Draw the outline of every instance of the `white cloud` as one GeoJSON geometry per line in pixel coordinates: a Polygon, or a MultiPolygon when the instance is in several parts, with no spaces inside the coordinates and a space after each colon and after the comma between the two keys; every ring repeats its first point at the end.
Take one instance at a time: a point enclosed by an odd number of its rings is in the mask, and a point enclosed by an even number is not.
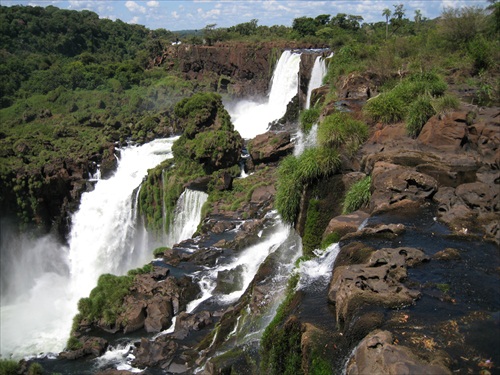
{"type": "Polygon", "coordinates": [[[171,11],[171,16],[175,19],[179,19],[180,17],[179,13],[177,11],[173,11],[172,13],[171,11]]]}
{"type": "Polygon", "coordinates": [[[148,7],[155,7],[155,8],[160,6],[160,5],[159,1],[148,1],[147,4],[148,7]]]}
{"type": "Polygon", "coordinates": [[[139,18],[138,16],[134,16],[128,23],[133,24],[137,24],[139,22],[139,18]]]}
{"type": "Polygon", "coordinates": [[[134,1],[130,1],[130,0],[125,2],[125,5],[128,10],[133,13],[146,13],[146,9],[145,7],[140,5],[134,1]]]}

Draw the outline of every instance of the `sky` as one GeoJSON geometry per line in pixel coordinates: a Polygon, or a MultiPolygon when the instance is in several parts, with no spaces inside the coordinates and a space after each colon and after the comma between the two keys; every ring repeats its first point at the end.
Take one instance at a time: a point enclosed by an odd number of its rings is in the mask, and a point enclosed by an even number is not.
{"type": "Polygon", "coordinates": [[[218,27],[227,27],[257,19],[259,25],[271,26],[276,25],[292,26],[293,19],[304,16],[313,17],[322,14],[336,15],[338,13],[343,13],[362,16],[365,22],[386,21],[381,12],[386,8],[394,11],[394,4],[403,3],[407,18],[413,19],[416,9],[421,10],[422,16],[431,19],[438,17],[445,8],[450,7],[475,6],[486,7],[489,3],[485,0],[363,0],[182,0],[84,0],[0,0],[0,4],[5,6],[16,5],[46,6],[51,5],[64,9],[77,10],[87,9],[98,14],[101,18],[118,19],[124,22],[144,25],[150,29],[162,28],[172,31],[192,29],[198,30],[214,24],[218,27]]]}

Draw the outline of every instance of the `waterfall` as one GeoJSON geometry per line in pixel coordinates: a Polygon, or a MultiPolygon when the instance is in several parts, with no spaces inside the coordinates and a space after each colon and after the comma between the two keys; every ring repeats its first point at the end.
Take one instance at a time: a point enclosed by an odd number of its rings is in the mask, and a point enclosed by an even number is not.
{"type": "Polygon", "coordinates": [[[136,223],[136,197],[134,193],[149,169],[172,156],[171,147],[176,138],[156,140],[141,146],[132,146],[122,149],[117,169],[110,179],[97,181],[94,190],[83,194],[79,209],[72,217],[72,226],[69,238],[69,247],[64,247],[47,237],[33,241],[21,241],[5,243],[2,237],[2,255],[16,253],[14,261],[7,268],[2,258],[2,282],[10,286],[9,295],[15,295],[16,299],[4,297],[2,285],[1,326],[1,356],[18,358],[43,352],[58,352],[63,350],[70,331],[72,320],[77,311],[77,300],[88,295],[102,273],[124,274],[127,270],[141,266],[152,258],[151,248],[141,245],[143,237],[136,223]],[[17,284],[21,275],[24,281],[17,284]]]}
{"type": "Polygon", "coordinates": [[[185,189],[185,190],[178,199],[175,211],[175,217],[166,239],[166,245],[171,247],[183,240],[190,238],[196,231],[201,219],[201,211],[202,207],[208,198],[208,194],[202,192],[189,189],[185,189]]]}
{"type": "Polygon", "coordinates": [[[322,85],[323,81],[327,71],[325,60],[322,56],[317,56],[311,73],[311,77],[309,82],[306,103],[306,109],[309,109],[311,104],[310,102],[312,91],[322,85]]]}
{"type": "Polygon", "coordinates": [[[296,53],[291,51],[284,51],[281,56],[277,64],[273,74],[269,96],[264,102],[247,101],[247,100],[240,101],[234,106],[228,105],[228,110],[231,116],[235,128],[243,138],[250,139],[267,131],[270,122],[281,118],[286,112],[287,105],[298,92],[298,75],[300,63],[300,53],[296,53]]]}

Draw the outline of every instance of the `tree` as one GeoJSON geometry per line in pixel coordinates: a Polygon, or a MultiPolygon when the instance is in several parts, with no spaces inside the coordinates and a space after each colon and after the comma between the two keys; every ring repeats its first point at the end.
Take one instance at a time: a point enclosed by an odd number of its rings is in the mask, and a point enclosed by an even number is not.
{"type": "Polygon", "coordinates": [[[382,15],[386,17],[386,40],[388,37],[388,30],[389,18],[391,17],[392,13],[390,9],[386,8],[383,11],[382,15]]]}
{"type": "Polygon", "coordinates": [[[392,34],[393,34],[403,25],[405,13],[404,4],[396,4],[398,5],[394,5],[395,10],[394,8],[393,16],[391,19],[391,24],[393,27],[392,34]]]}
{"type": "Polygon", "coordinates": [[[418,8],[416,11],[415,9],[415,14],[414,19],[418,30],[421,21],[422,19],[422,14],[420,10],[418,8]]]}
{"type": "Polygon", "coordinates": [[[308,17],[301,17],[293,20],[292,29],[298,32],[301,36],[314,35],[316,35],[315,34],[317,30],[317,24],[315,20],[315,19],[308,17]]]}

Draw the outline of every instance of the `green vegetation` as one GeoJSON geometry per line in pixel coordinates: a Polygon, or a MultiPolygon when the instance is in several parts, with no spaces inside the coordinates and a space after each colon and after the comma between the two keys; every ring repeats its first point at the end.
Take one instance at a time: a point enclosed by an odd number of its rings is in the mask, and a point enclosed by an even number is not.
{"type": "Polygon", "coordinates": [[[347,192],[344,200],[343,207],[343,214],[348,214],[368,205],[370,201],[371,195],[370,186],[371,188],[371,176],[367,176],[351,186],[351,187],[347,192]]]}
{"type": "Polygon", "coordinates": [[[158,236],[163,230],[167,233],[173,221],[174,210],[178,199],[184,190],[184,185],[200,177],[210,176],[209,191],[215,189],[221,172],[226,172],[235,177],[241,173],[237,165],[243,144],[240,134],[235,132],[228,113],[223,106],[221,96],[215,93],[197,93],[188,98],[181,99],[173,108],[180,127],[184,132],[174,143],[172,149],[174,158],[166,161],[149,171],[147,179],[142,186],[139,198],[139,207],[146,220],[146,227],[158,236]]]}
{"type": "Polygon", "coordinates": [[[320,108],[312,107],[314,108],[307,109],[300,112],[300,115],[299,120],[301,129],[306,133],[308,133],[312,127],[312,126],[318,122],[320,114],[320,108]]]}
{"type": "Polygon", "coordinates": [[[115,324],[117,318],[121,311],[122,307],[123,298],[129,293],[129,289],[133,282],[133,276],[117,276],[110,274],[104,274],[99,277],[97,285],[91,292],[89,297],[80,299],[78,303],[79,316],[80,320],[97,323],[101,320],[106,324],[111,325],[115,324]]]}
{"type": "Polygon", "coordinates": [[[20,365],[17,361],[4,359],[0,359],[0,375],[17,375],[19,370],[20,370],[20,365]]]}
{"type": "Polygon", "coordinates": [[[277,190],[275,198],[275,206],[284,221],[291,224],[295,223],[299,210],[301,198],[304,187],[320,178],[326,177],[334,173],[340,165],[340,158],[338,153],[335,149],[324,147],[306,149],[299,157],[289,156],[282,160],[278,169],[278,173],[277,190]]]}
{"type": "Polygon", "coordinates": [[[348,156],[353,156],[358,149],[368,138],[368,127],[364,122],[353,119],[350,114],[343,112],[337,112],[326,117],[321,123],[318,129],[318,141],[319,145],[337,148],[342,148],[348,156]]]}
{"type": "Polygon", "coordinates": [[[301,325],[297,318],[288,318],[295,295],[295,288],[299,280],[299,274],[293,274],[288,283],[285,300],[281,304],[278,309],[274,318],[266,328],[261,339],[261,368],[262,372],[271,375],[286,374],[290,375],[297,374],[302,374],[301,364],[302,360],[301,355],[301,325]]]}

